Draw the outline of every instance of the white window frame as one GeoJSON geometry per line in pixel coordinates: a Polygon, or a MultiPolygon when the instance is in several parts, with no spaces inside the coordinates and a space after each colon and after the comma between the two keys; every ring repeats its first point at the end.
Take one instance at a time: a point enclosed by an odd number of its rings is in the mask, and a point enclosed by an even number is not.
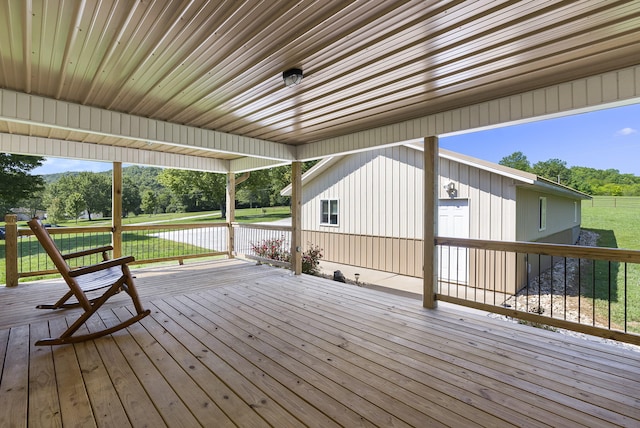
{"type": "Polygon", "coordinates": [[[576,201],[574,201],[574,223],[578,223],[578,202],[576,201]]]}
{"type": "Polygon", "coordinates": [[[539,231],[543,231],[546,230],[547,224],[547,198],[545,197],[539,197],[539,205],[538,209],[539,219],[539,231]]]}
{"type": "Polygon", "coordinates": [[[338,199],[324,198],[320,200],[320,225],[325,226],[329,226],[338,227],[340,222],[339,221],[339,208],[340,204],[338,199]],[[327,221],[323,221],[325,213],[324,210],[325,203],[328,210],[327,214],[326,212],[327,221]],[[335,216],[335,222],[331,221],[333,216],[335,216]],[[331,207],[335,207],[335,215],[334,212],[331,207]]]}

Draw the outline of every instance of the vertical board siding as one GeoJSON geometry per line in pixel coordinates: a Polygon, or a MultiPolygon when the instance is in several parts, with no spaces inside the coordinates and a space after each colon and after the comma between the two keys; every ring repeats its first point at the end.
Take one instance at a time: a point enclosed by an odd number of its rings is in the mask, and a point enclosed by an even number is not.
{"type": "Polygon", "coordinates": [[[422,199],[419,195],[421,191],[422,169],[422,162],[413,149],[402,146],[351,155],[334,164],[323,174],[305,185],[305,196],[303,210],[303,228],[311,230],[331,231],[338,233],[405,238],[421,237],[422,233],[421,221],[422,217],[422,199]],[[339,226],[320,226],[320,203],[321,199],[337,199],[339,203],[339,226]]]}
{"type": "MultiPolygon", "coordinates": [[[[330,166],[326,171],[305,184],[303,207],[303,228],[312,243],[323,247],[325,260],[417,277],[422,277],[423,197],[423,157],[421,151],[405,146],[387,148],[350,155],[330,166]],[[320,224],[320,199],[339,199],[340,220],[338,226],[321,226],[320,224]]],[[[443,185],[453,181],[458,191],[456,198],[469,200],[470,238],[514,240],[516,235],[515,185],[512,179],[448,159],[440,158],[438,193],[441,199],[449,199],[443,185]]],[[[508,278],[510,273],[501,260],[497,259],[493,262],[508,278]]]]}

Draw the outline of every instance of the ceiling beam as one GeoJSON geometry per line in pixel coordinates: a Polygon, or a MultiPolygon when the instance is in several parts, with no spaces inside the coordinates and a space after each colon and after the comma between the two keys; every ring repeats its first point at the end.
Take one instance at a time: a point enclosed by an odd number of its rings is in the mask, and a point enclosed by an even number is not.
{"type": "Polygon", "coordinates": [[[640,65],[517,94],[482,103],[467,106],[398,123],[303,145],[297,147],[299,160],[308,160],[372,149],[381,146],[421,139],[430,136],[445,136],[482,130],[587,112],[605,108],[640,103],[640,65]]]}
{"type": "Polygon", "coordinates": [[[228,160],[224,160],[138,149],[103,145],[29,136],[0,133],[0,152],[39,156],[54,157],[95,161],[114,162],[121,162],[127,164],[194,170],[221,173],[228,173],[230,165],[228,160]]]}
{"type": "Polygon", "coordinates": [[[4,89],[0,89],[0,120],[54,128],[103,136],[118,137],[154,143],[206,150],[215,152],[283,161],[295,161],[295,148],[284,144],[168,122],[82,105],[4,89]]]}
{"type": "Polygon", "coordinates": [[[253,171],[263,169],[281,166],[291,164],[291,162],[276,161],[267,159],[246,157],[230,160],[230,171],[235,173],[242,172],[253,171]]]}

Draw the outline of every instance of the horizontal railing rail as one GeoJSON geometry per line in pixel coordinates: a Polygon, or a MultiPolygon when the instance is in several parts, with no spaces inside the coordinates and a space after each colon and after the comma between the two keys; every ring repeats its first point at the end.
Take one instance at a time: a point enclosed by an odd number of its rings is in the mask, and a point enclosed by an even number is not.
{"type": "Polygon", "coordinates": [[[229,255],[227,240],[229,225],[225,223],[192,223],[186,224],[127,225],[122,227],[123,254],[134,256],[136,264],[142,264],[176,260],[181,264],[186,259],[229,255]]]}
{"type": "MultiPolygon", "coordinates": [[[[196,224],[146,225],[132,225],[122,226],[122,254],[136,258],[132,264],[145,264],[177,260],[181,265],[185,259],[230,255],[227,246],[228,223],[198,223],[196,224]]],[[[109,245],[113,242],[112,237],[112,228],[108,226],[86,227],[53,227],[47,229],[58,247],[63,254],[109,245]]],[[[23,278],[59,273],[30,229],[18,229],[18,240],[17,245],[19,277],[23,278]]],[[[101,259],[99,255],[89,255],[74,260],[74,267],[98,263],[101,259]]]]}
{"type": "Polygon", "coordinates": [[[437,272],[438,282],[437,299],[488,311],[535,324],[561,328],[640,345],[640,251],[610,248],[523,242],[508,242],[458,238],[436,237],[435,242],[438,261],[437,272]]]}

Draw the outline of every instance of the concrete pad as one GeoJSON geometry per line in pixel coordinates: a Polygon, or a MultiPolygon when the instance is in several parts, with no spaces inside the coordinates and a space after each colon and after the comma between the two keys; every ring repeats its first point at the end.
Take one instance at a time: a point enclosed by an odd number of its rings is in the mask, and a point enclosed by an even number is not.
{"type": "Polygon", "coordinates": [[[319,266],[321,273],[325,276],[333,276],[335,271],[340,270],[345,277],[350,282],[354,282],[366,287],[372,288],[376,288],[391,292],[399,292],[403,294],[407,294],[411,297],[422,298],[423,288],[423,280],[420,278],[406,276],[354,266],[346,265],[325,261],[321,261],[319,266]],[[360,276],[356,280],[356,273],[360,276]]]}

